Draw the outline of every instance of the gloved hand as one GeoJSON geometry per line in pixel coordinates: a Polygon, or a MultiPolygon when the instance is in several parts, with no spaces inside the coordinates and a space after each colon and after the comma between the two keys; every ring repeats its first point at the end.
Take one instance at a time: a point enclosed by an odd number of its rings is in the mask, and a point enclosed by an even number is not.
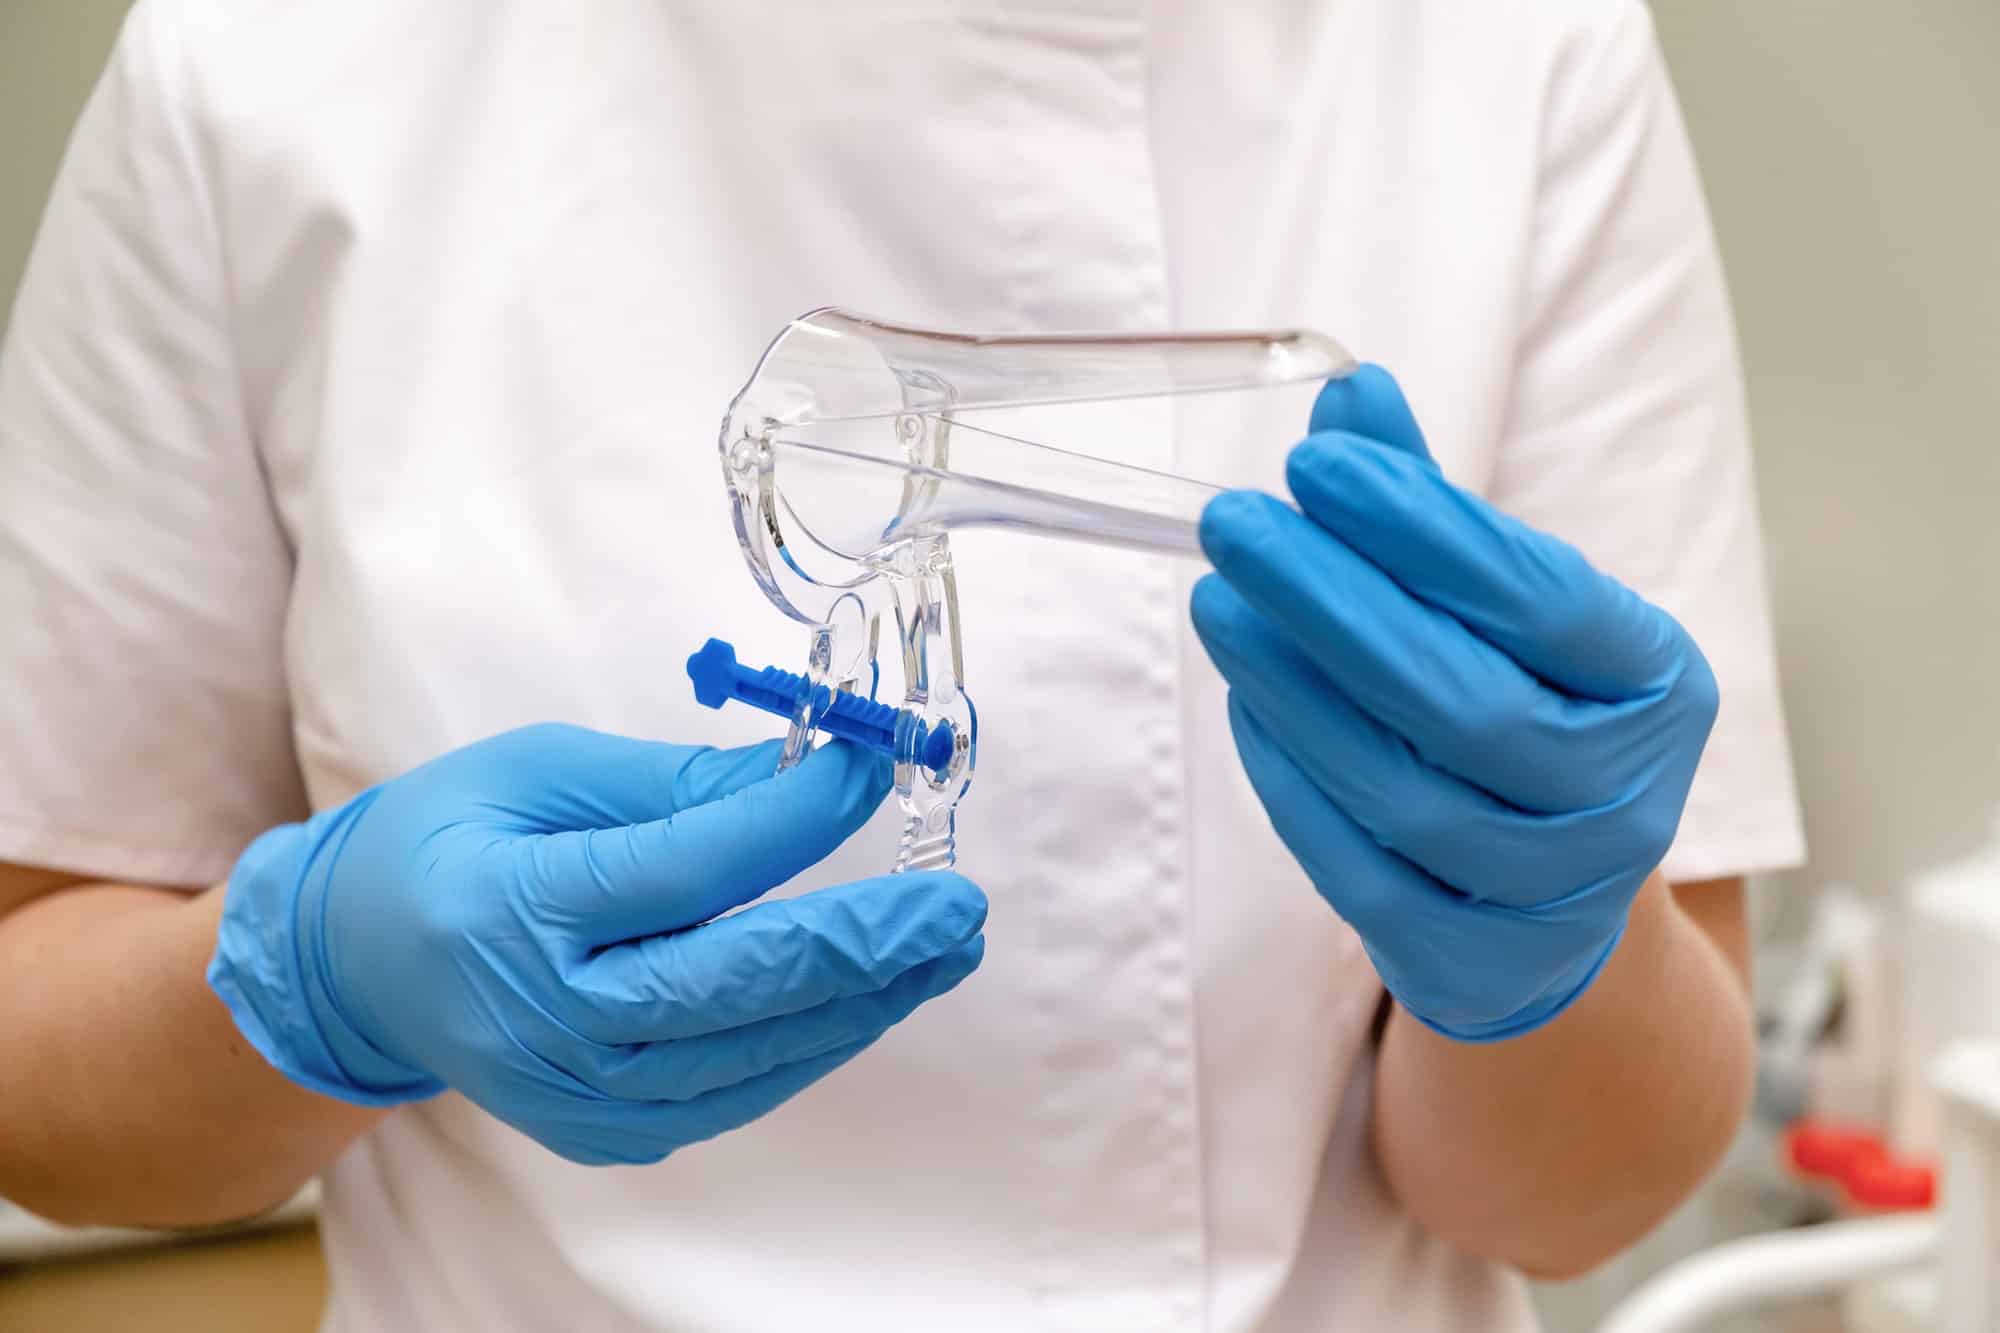
{"type": "Polygon", "coordinates": [[[1303,513],[1259,492],[1230,492],[1209,503],[1200,536],[1216,570],[1195,587],[1192,610],[1199,636],[1231,687],[1230,716],[1239,753],[1275,828],[1327,901],[1358,931],[1385,985],[1407,1011],[1436,1030],[1461,1041],[1501,1040],[1546,1024],[1586,990],[1613,951],[1635,894],[1668,850],[1717,707],[1716,683],[1702,654],[1673,618],[1590,566],[1576,549],[1505,515],[1442,477],[1396,384],[1373,366],[1322,391],[1306,438],[1288,457],[1288,484],[1303,513]]]}
{"type": "Polygon", "coordinates": [[[777,744],[723,751],[637,741],[551,724],[510,732],[450,753],[300,824],[272,829],[246,850],[230,879],[210,982],[256,1049],[294,1081],[334,1097],[372,1105],[414,1100],[451,1087],[561,1155],[589,1164],[648,1162],[761,1116],[855,1055],[924,1001],[952,988],[980,963],[986,902],[974,884],[947,872],[867,879],[715,918],[812,866],[864,822],[889,788],[888,763],[842,742],[820,748],[794,770],[774,777],[777,744]]]}

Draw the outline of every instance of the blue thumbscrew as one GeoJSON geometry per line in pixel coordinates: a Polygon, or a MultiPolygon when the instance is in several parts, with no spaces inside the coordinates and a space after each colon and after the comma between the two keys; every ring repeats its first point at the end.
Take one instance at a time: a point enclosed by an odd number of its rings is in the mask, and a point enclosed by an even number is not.
{"type": "MultiPolygon", "coordinates": [[[[797,702],[807,687],[806,677],[771,666],[758,670],[739,665],[732,644],[713,638],[687,660],[687,668],[698,703],[718,710],[732,698],[788,720],[793,718],[797,702]]],[[[821,685],[813,687],[812,710],[817,728],[896,759],[896,733],[902,711],[862,696],[821,685]]],[[[916,730],[916,752],[925,768],[942,775],[950,768],[956,740],[950,722],[941,722],[934,730],[918,719],[910,719],[916,730]]]]}

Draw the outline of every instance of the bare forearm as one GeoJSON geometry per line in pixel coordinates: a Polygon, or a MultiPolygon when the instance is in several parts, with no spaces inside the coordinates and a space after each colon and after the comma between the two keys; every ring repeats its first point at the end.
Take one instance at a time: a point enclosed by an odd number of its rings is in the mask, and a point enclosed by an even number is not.
{"type": "Polygon", "coordinates": [[[44,894],[0,917],[0,1166],[0,1194],[58,1221],[168,1226],[202,1225],[248,1216],[282,1202],[381,1114],[309,1093],[275,1072],[241,1037],[204,979],[221,905],[221,890],[191,895],[134,886],[91,883],[44,894]]]}
{"type": "Polygon", "coordinates": [[[1725,913],[1687,911],[1656,874],[1637,898],[1622,942],[1594,986],[1554,1023],[1522,1038],[1490,1045],[1467,1045],[1442,1038],[1397,1010],[1388,1025],[1380,1057],[1374,1124],[1375,1147],[1391,1187],[1405,1208],[1435,1232],[1467,1250],[1545,1277],[1573,1277],[1626,1248],[1674,1207],[1720,1159],[1741,1119],[1751,1088],[1754,1053],[1751,1017],[1725,913]]]}

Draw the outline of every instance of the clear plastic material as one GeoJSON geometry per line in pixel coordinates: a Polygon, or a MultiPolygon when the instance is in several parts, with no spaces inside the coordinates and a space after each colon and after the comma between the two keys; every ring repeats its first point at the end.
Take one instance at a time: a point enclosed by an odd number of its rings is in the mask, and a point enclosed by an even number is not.
{"type": "Polygon", "coordinates": [[[948,467],[938,467],[780,435],[772,441],[781,499],[804,537],[830,552],[863,565],[882,564],[899,544],[973,525],[1017,528],[1109,545],[1183,554],[1196,553],[1195,524],[1216,488],[1205,483],[1047,447],[954,418],[948,467]]]}
{"type": "MultiPolygon", "coordinates": [[[[1177,555],[1196,555],[1198,515],[1216,489],[1198,481],[1034,443],[980,422],[1012,409],[1275,386],[1344,376],[1356,363],[1333,339],[1306,331],[1145,335],[974,336],[897,326],[834,309],[796,319],[774,340],[723,421],[719,444],[738,537],[754,578],[781,611],[813,627],[807,679],[849,688],[872,673],[882,615],[893,611],[903,660],[906,713],[913,722],[952,726],[960,752],[941,774],[899,753],[896,779],[907,821],[899,869],[952,863],[953,811],[969,780],[976,755],[976,717],[964,692],[957,591],[947,535],[959,527],[994,526],[1177,555]]],[[[796,762],[811,745],[813,717],[802,702],[786,747],[786,763],[796,762]]]]}
{"type": "Polygon", "coordinates": [[[981,411],[1270,386],[1336,377],[1353,369],[1353,359],[1331,339],[1310,332],[982,337],[923,331],[826,309],[795,320],[772,344],[724,421],[721,444],[740,537],[753,571],[780,608],[808,623],[822,623],[841,593],[871,579],[900,546],[971,525],[1018,527],[1086,540],[1189,555],[1195,551],[1194,524],[1214,489],[1200,482],[1021,440],[978,424],[981,411]]]}

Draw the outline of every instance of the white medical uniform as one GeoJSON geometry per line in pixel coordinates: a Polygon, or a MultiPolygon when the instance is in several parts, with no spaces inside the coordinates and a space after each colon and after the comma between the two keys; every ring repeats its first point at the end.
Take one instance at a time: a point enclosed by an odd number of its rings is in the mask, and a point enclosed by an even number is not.
{"type": "MultiPolygon", "coordinates": [[[[724,407],[784,320],[823,303],[954,329],[1318,326],[1399,375],[1453,477],[1580,546],[1689,625],[1722,679],[1725,703],[1668,872],[1693,879],[1791,864],[1802,852],[1774,679],[1739,375],[1721,274],[1685,138],[1643,7],[1631,0],[1244,0],[786,4],[641,0],[141,0],[73,145],[13,317],[0,374],[0,858],[177,885],[220,881],[253,834],[495,730],[548,717],[645,736],[735,742],[775,733],[773,719],[696,708],[681,662],[710,633],[736,638],[746,658],[797,665],[805,635],[760,598],[734,549],[713,442],[724,407]]],[[[984,725],[980,773],[962,813],[961,862],[993,900],[986,966],[842,1071],[758,1124],[640,1170],[572,1167],[452,1095],[398,1112],[332,1167],[325,1192],[334,1330],[600,1331],[1515,1330],[1533,1326],[1518,1282],[1431,1239],[1386,1194],[1364,1135],[1378,986],[1361,950],[1284,853],[1239,771],[1217,681],[1184,616],[1191,567],[1088,548],[972,534],[958,545],[968,681],[984,725]]],[[[1230,483],[1276,485],[1310,395],[1281,406],[1218,398],[1083,442],[1098,452],[1230,483]]],[[[878,820],[809,883],[886,869],[894,828],[878,820]]]]}

